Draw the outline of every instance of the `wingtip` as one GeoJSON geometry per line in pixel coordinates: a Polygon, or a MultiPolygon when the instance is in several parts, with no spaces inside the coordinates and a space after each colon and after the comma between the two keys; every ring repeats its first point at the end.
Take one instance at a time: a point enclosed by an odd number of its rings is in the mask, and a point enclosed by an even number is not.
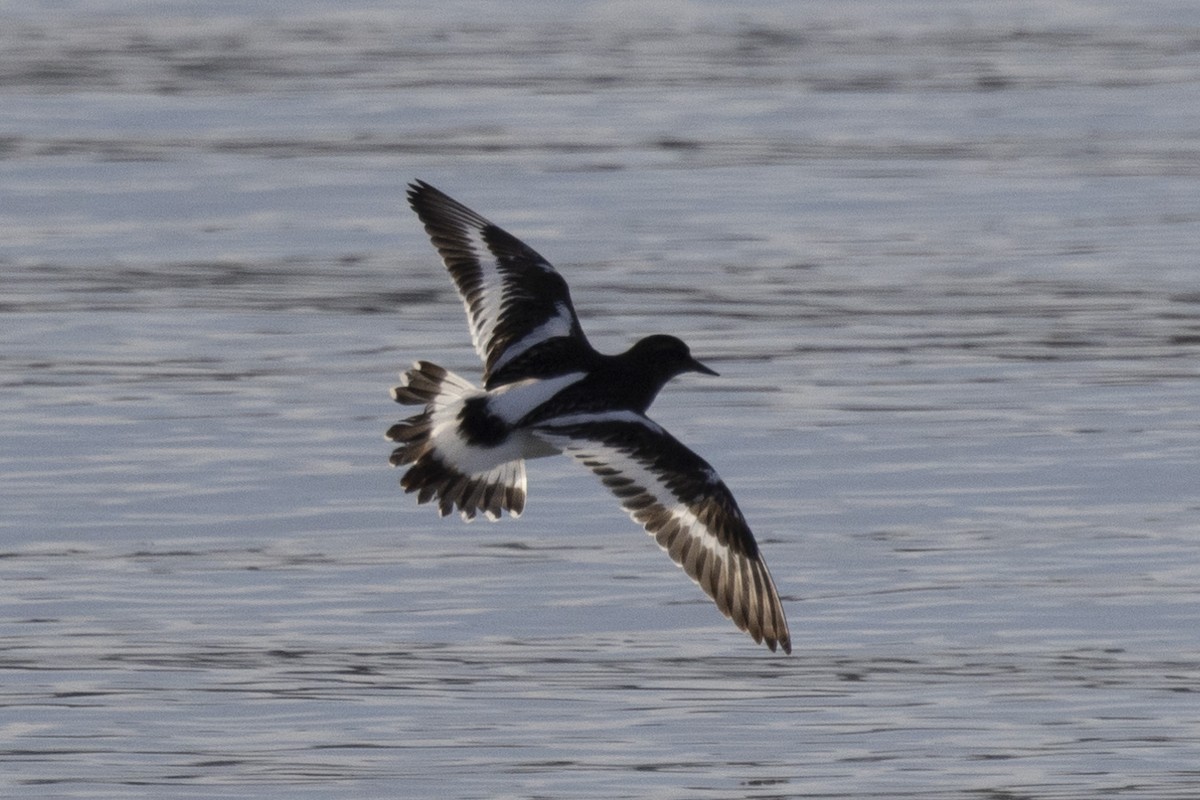
{"type": "Polygon", "coordinates": [[[449,196],[431,184],[421,179],[415,179],[409,183],[406,195],[411,209],[420,215],[422,208],[434,204],[448,200],[454,202],[449,196]]]}
{"type": "Polygon", "coordinates": [[[431,190],[437,191],[431,185],[420,179],[415,179],[408,184],[407,197],[410,207],[416,210],[420,201],[421,196],[431,190]]]}

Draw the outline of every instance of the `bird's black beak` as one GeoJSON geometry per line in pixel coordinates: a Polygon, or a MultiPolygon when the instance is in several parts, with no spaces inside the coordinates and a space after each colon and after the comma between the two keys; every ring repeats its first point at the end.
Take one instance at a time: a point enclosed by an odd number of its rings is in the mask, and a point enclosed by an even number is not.
{"type": "Polygon", "coordinates": [[[694,358],[691,358],[690,363],[690,370],[713,376],[718,376],[719,373],[700,362],[694,358]]]}

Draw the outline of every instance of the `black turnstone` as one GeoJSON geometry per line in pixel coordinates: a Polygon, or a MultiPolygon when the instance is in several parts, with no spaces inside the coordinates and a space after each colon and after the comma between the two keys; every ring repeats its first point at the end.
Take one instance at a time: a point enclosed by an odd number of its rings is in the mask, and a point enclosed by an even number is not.
{"type": "Polygon", "coordinates": [[[522,513],[526,498],[524,459],[566,453],[595,473],[628,511],[740,629],[769,647],[791,653],[790,635],[781,602],[756,542],[733,497],[711,466],[645,415],[656,395],[670,379],[687,371],[717,374],[694,358],[683,341],[669,335],[649,335],[618,356],[598,353],[587,341],[571,302],[567,284],[546,259],[505,231],[428,184],[416,180],[407,195],[463,298],[475,348],[484,363],[482,388],[430,362],[417,361],[391,393],[398,403],[425,406],[422,412],[390,427],[386,437],[399,444],[389,459],[394,466],[412,464],[400,481],[406,492],[416,492],[420,504],[435,499],[443,517],[456,508],[467,521],[480,513],[495,521],[505,509],[514,517],[522,513]]]}

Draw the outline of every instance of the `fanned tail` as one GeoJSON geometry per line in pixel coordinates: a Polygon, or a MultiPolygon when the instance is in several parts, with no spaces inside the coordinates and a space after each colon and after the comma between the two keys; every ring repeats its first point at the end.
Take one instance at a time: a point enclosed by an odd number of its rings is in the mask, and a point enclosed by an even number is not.
{"type": "Polygon", "coordinates": [[[401,376],[401,383],[391,390],[392,397],[400,404],[425,406],[423,411],[392,426],[385,435],[389,440],[399,443],[390,456],[392,466],[412,465],[399,481],[407,493],[416,492],[419,504],[437,499],[439,513],[444,517],[457,507],[464,520],[473,520],[479,511],[494,522],[506,509],[514,518],[523,512],[526,495],[526,479],[523,460],[511,461],[476,472],[466,472],[457,467],[452,454],[463,447],[457,435],[458,417],[465,400],[480,393],[479,389],[465,379],[435,364],[421,360],[401,376]]]}

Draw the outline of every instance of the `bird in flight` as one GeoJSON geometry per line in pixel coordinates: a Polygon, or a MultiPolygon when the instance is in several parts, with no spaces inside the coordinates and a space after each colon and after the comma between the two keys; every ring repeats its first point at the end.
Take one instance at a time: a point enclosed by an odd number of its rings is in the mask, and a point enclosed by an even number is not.
{"type": "Polygon", "coordinates": [[[655,396],[670,379],[684,372],[718,374],[694,358],[685,343],[673,336],[652,334],[618,355],[600,354],[588,343],[572,304],[566,282],[547,260],[515,237],[424,181],[411,183],[407,197],[449,272],[465,306],[473,344],[484,365],[481,387],[428,361],[417,361],[391,392],[396,402],[424,409],[389,428],[387,438],[398,444],[389,458],[393,466],[410,465],[399,483],[421,503],[435,501],[442,517],[457,509],[466,521],[481,513],[494,522],[504,511],[519,517],[526,501],[525,459],[565,453],[594,473],[628,512],[739,628],[770,648],[791,652],[790,635],[780,599],[757,543],[730,491],[709,464],[645,415],[655,396]]]}

